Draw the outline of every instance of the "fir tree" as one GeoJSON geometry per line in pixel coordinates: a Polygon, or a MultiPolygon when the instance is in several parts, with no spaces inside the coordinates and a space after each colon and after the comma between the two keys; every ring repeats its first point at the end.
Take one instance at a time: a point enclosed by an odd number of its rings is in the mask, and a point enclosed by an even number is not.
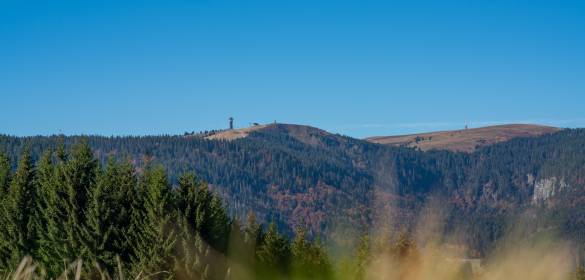
{"type": "Polygon", "coordinates": [[[24,150],[15,173],[11,181],[7,196],[3,203],[2,224],[3,230],[2,243],[1,247],[3,260],[8,262],[3,265],[10,264],[15,265],[25,256],[34,253],[35,234],[33,215],[34,215],[36,191],[34,166],[28,150],[24,150]]]}
{"type": "MultiPolygon", "coordinates": [[[[41,262],[45,264],[50,273],[52,272],[57,273],[62,267],[62,260],[65,255],[62,252],[63,243],[60,241],[66,239],[61,226],[64,220],[63,216],[64,212],[60,206],[58,186],[56,175],[56,169],[53,163],[51,150],[45,151],[37,164],[37,179],[39,194],[36,201],[37,221],[37,250],[35,256],[41,262]]],[[[60,165],[65,164],[60,161],[60,165]]]]}
{"type": "Polygon", "coordinates": [[[66,214],[66,219],[64,229],[67,235],[66,244],[68,254],[67,259],[71,260],[88,256],[89,252],[84,250],[80,252],[80,248],[90,248],[84,235],[84,231],[86,227],[85,213],[88,202],[88,197],[95,186],[98,170],[98,164],[91,149],[86,140],[84,140],[72,148],[71,156],[64,165],[60,165],[59,171],[60,187],[66,192],[58,203],[64,206],[66,214]]]}
{"type": "Polygon", "coordinates": [[[56,164],[52,165],[50,157],[46,153],[39,163],[39,175],[40,189],[43,194],[42,205],[42,220],[45,224],[44,230],[39,238],[39,245],[38,256],[47,264],[47,268],[50,275],[56,275],[63,267],[63,263],[69,263],[80,257],[86,257],[90,255],[88,241],[84,235],[86,228],[85,212],[87,207],[88,195],[95,187],[96,177],[98,170],[98,164],[86,140],[73,147],[70,157],[66,152],[63,145],[58,146],[56,157],[56,164]]]}
{"type": "Polygon", "coordinates": [[[141,191],[144,196],[142,200],[144,209],[140,220],[133,220],[138,224],[133,229],[137,231],[134,247],[134,252],[133,261],[135,273],[155,273],[171,269],[173,250],[176,240],[176,233],[173,225],[172,196],[166,173],[162,167],[157,167],[148,167],[145,171],[140,185],[141,191]]]}
{"type": "Polygon", "coordinates": [[[231,225],[230,224],[230,220],[224,207],[221,200],[216,195],[212,195],[211,200],[209,206],[209,216],[206,223],[203,229],[206,234],[207,239],[210,244],[217,250],[223,253],[227,252],[228,238],[229,238],[231,225]]]}
{"type": "Polygon", "coordinates": [[[116,214],[114,217],[114,222],[118,230],[114,239],[113,248],[122,259],[125,262],[129,262],[132,247],[131,242],[128,238],[131,235],[127,234],[131,231],[133,212],[135,210],[134,203],[139,201],[136,188],[137,186],[137,181],[135,169],[130,160],[124,160],[118,165],[118,169],[115,192],[114,193],[114,200],[116,204],[116,214]]]}
{"type": "Polygon", "coordinates": [[[205,279],[209,270],[206,260],[209,249],[196,229],[196,224],[198,212],[199,194],[198,184],[193,173],[184,173],[179,179],[176,198],[177,215],[180,229],[177,235],[176,253],[175,260],[174,269],[178,274],[179,278],[184,279],[205,279]]]}
{"type": "Polygon", "coordinates": [[[288,240],[279,234],[275,224],[271,223],[256,253],[261,269],[265,270],[269,273],[279,273],[284,274],[288,272],[290,256],[290,246],[288,240]]]}
{"type": "Polygon", "coordinates": [[[9,158],[7,157],[5,153],[0,152],[0,202],[6,197],[9,187],[11,176],[11,167],[9,158]]]}
{"type": "Polygon", "coordinates": [[[301,228],[296,230],[296,234],[291,246],[292,260],[292,271],[296,279],[327,279],[331,277],[331,269],[330,264],[325,252],[319,243],[313,244],[307,240],[305,231],[301,228]]]}
{"type": "Polygon", "coordinates": [[[125,168],[111,157],[102,173],[100,173],[95,187],[90,190],[88,205],[86,212],[86,227],[84,227],[84,239],[86,245],[84,255],[88,256],[91,261],[112,271],[116,265],[116,257],[125,253],[126,249],[123,241],[124,235],[127,232],[129,223],[129,201],[132,197],[132,190],[134,182],[133,177],[133,172],[125,168]]]}
{"type": "Polygon", "coordinates": [[[247,217],[247,221],[246,225],[244,229],[244,242],[250,252],[255,252],[256,248],[261,242],[263,235],[262,226],[256,222],[256,218],[253,212],[249,212],[247,217]]]}

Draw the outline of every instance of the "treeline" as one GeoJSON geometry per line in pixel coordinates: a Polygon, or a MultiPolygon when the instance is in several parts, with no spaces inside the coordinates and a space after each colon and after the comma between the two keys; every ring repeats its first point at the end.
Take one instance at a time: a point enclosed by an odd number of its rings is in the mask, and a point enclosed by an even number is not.
{"type": "MultiPolygon", "coordinates": [[[[260,223],[274,221],[285,234],[292,236],[296,228],[295,214],[291,211],[297,207],[307,208],[305,212],[319,213],[317,217],[327,217],[327,212],[335,210],[355,209],[357,204],[367,200],[370,195],[370,191],[364,191],[372,185],[373,179],[365,170],[355,169],[353,165],[342,152],[352,147],[361,148],[362,141],[356,140],[333,151],[323,147],[312,147],[277,131],[267,131],[233,141],[215,141],[194,137],[173,136],[115,137],[89,136],[85,137],[89,145],[94,149],[96,157],[101,163],[106,163],[110,157],[122,160],[130,160],[137,166],[142,166],[149,162],[161,164],[165,167],[170,182],[175,185],[184,172],[193,172],[214,187],[214,192],[219,193],[227,204],[229,215],[244,220],[250,210],[255,212],[260,223]],[[348,195],[334,197],[330,196],[322,197],[308,207],[295,201],[280,201],[278,196],[270,195],[285,190],[290,191],[293,195],[306,193],[319,184],[333,187],[348,195]],[[276,211],[277,206],[285,211],[276,211]]],[[[85,138],[80,136],[55,136],[13,137],[0,135],[0,151],[5,150],[15,169],[16,161],[27,145],[33,159],[39,159],[43,151],[61,144],[69,147],[85,138]]],[[[316,220],[313,216],[305,215],[301,217],[307,224],[307,233],[312,236],[316,233],[324,233],[330,223],[324,219],[316,220]]],[[[331,145],[336,144],[331,140],[326,144],[331,145]]],[[[349,216],[347,212],[340,216],[349,216]]]]}
{"type": "MultiPolygon", "coordinates": [[[[122,162],[131,161],[134,166],[163,164],[170,184],[177,185],[183,173],[195,172],[199,178],[209,183],[215,193],[220,195],[230,216],[244,221],[248,212],[253,210],[259,223],[274,222],[282,233],[292,238],[299,222],[303,222],[311,239],[320,235],[329,246],[333,243],[346,244],[345,236],[353,236],[379,222],[392,221],[397,228],[416,226],[417,215],[431,198],[441,200],[446,212],[444,234],[463,236],[461,242],[469,246],[473,256],[484,256],[507,231],[507,221],[512,221],[519,215],[532,211],[534,232],[544,229],[556,229],[563,238],[574,240],[578,244],[585,244],[585,208],[582,202],[585,198],[585,129],[566,129],[556,133],[537,137],[519,138],[481,148],[470,154],[441,151],[422,152],[410,148],[390,147],[326,133],[310,127],[272,125],[235,141],[212,141],[197,137],[171,136],[119,137],[87,136],[87,142],[94,150],[96,159],[103,165],[112,157],[122,162]],[[568,186],[545,200],[535,202],[533,198],[536,183],[554,177],[568,186]]],[[[27,146],[34,161],[41,159],[42,152],[61,143],[67,148],[84,138],[76,136],[22,137],[0,136],[0,151],[5,150],[9,157],[12,168],[16,168],[18,158],[27,146]]]]}
{"type": "Polygon", "coordinates": [[[79,259],[83,260],[84,278],[99,278],[106,274],[122,280],[122,274],[133,279],[147,276],[157,279],[269,279],[295,277],[301,279],[329,279],[333,272],[330,260],[320,242],[310,242],[301,228],[292,240],[280,234],[275,224],[264,227],[258,224],[251,214],[245,225],[229,217],[220,199],[209,190],[207,184],[197,178],[191,173],[182,174],[175,185],[171,185],[163,166],[149,163],[137,168],[128,160],[109,159],[106,164],[100,164],[87,142],[83,141],[67,150],[61,145],[55,150],[46,150],[36,163],[25,148],[14,172],[7,156],[0,153],[0,268],[4,275],[11,272],[24,256],[30,256],[40,265],[37,269],[50,279],[59,276],[67,265],[79,259]]]}

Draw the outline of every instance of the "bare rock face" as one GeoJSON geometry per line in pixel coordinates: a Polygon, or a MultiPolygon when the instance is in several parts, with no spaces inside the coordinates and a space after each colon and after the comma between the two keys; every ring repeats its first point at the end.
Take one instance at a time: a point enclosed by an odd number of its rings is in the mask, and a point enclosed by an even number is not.
{"type": "Polygon", "coordinates": [[[533,204],[537,204],[537,203],[546,201],[547,200],[560,192],[564,189],[568,187],[568,186],[563,178],[559,179],[556,177],[549,177],[551,178],[546,178],[534,181],[533,202],[532,200],[533,204]]]}

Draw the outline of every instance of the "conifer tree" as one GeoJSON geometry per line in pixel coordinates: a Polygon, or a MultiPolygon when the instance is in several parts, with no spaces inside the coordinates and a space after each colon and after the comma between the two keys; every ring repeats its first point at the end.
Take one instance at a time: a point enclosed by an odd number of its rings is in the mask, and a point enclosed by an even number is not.
{"type": "Polygon", "coordinates": [[[307,240],[305,230],[301,228],[296,230],[296,234],[291,246],[292,260],[292,268],[293,276],[297,279],[326,279],[330,277],[331,271],[330,264],[325,252],[318,243],[314,244],[307,240]]]}
{"type": "Polygon", "coordinates": [[[86,140],[84,140],[73,146],[71,156],[67,161],[65,165],[61,165],[59,169],[60,188],[64,190],[65,194],[58,203],[64,206],[66,214],[66,219],[64,227],[67,237],[67,247],[68,254],[67,259],[73,260],[79,257],[87,257],[88,251],[79,251],[80,248],[85,248],[89,247],[85,238],[84,233],[86,225],[85,212],[88,202],[88,197],[95,186],[98,169],[98,163],[93,153],[86,140]]]}
{"type": "Polygon", "coordinates": [[[248,258],[253,255],[249,254],[247,247],[244,240],[244,234],[242,231],[242,227],[238,219],[234,219],[231,223],[231,227],[229,235],[229,243],[227,251],[227,255],[231,260],[239,265],[245,264],[247,265],[249,263],[248,258]]]}
{"type": "Polygon", "coordinates": [[[50,156],[44,155],[39,164],[39,175],[40,189],[43,194],[43,212],[42,219],[45,224],[45,230],[39,238],[39,249],[36,254],[46,263],[49,275],[55,275],[63,269],[63,263],[69,263],[80,257],[86,257],[90,254],[86,248],[90,248],[84,234],[86,225],[85,214],[89,194],[95,186],[98,169],[98,161],[93,157],[93,152],[85,140],[73,147],[71,155],[67,154],[63,145],[59,146],[56,153],[56,164],[52,165],[50,156]]]}
{"type": "Polygon", "coordinates": [[[172,195],[166,173],[162,167],[147,167],[140,184],[141,191],[144,196],[142,200],[144,207],[144,212],[140,214],[140,218],[133,221],[139,224],[133,228],[137,231],[134,247],[133,266],[134,264],[134,273],[153,273],[170,270],[171,267],[173,250],[176,240],[176,234],[173,223],[172,200],[172,195]]]}
{"type": "Polygon", "coordinates": [[[260,244],[262,237],[262,233],[261,226],[256,223],[254,213],[249,212],[246,224],[243,229],[237,219],[232,222],[232,227],[230,233],[230,238],[228,251],[228,255],[232,263],[230,267],[230,279],[236,279],[240,278],[245,279],[254,279],[256,260],[255,254],[257,245],[260,244]]]}
{"type": "Polygon", "coordinates": [[[10,161],[8,157],[2,152],[0,152],[0,202],[5,198],[8,191],[9,186],[11,177],[11,170],[10,161]]]}
{"type": "Polygon", "coordinates": [[[256,252],[261,270],[267,270],[266,273],[279,273],[284,274],[288,272],[288,266],[290,258],[290,246],[288,240],[279,234],[275,224],[271,223],[268,228],[267,232],[264,236],[261,244],[256,252]]]}
{"type": "Polygon", "coordinates": [[[197,183],[197,192],[191,196],[195,196],[195,200],[191,202],[194,206],[190,207],[188,217],[189,221],[194,221],[194,225],[195,229],[207,243],[215,249],[221,252],[226,252],[227,240],[229,233],[229,227],[230,229],[229,219],[220,199],[209,191],[207,184],[203,183],[197,183]]]}
{"type": "MultiPolygon", "coordinates": [[[[64,212],[60,204],[59,196],[63,193],[58,190],[57,177],[57,170],[53,163],[52,159],[53,153],[49,150],[45,151],[37,164],[37,180],[39,193],[36,201],[37,221],[37,250],[35,255],[38,260],[45,265],[49,273],[57,273],[62,267],[62,261],[65,256],[62,250],[64,244],[60,241],[65,239],[65,235],[62,229],[62,225],[64,212]]],[[[60,159],[59,166],[64,164],[60,159]]]]}
{"type": "Polygon", "coordinates": [[[230,220],[220,198],[216,195],[212,195],[211,200],[209,206],[209,216],[205,225],[204,231],[206,232],[208,242],[217,250],[223,253],[227,252],[228,239],[230,234],[230,229],[231,227],[230,220]]]}
{"type": "Polygon", "coordinates": [[[129,262],[132,247],[131,242],[128,238],[131,235],[127,234],[131,231],[133,211],[135,210],[134,203],[139,201],[136,188],[137,188],[137,179],[135,169],[130,160],[126,159],[121,162],[118,166],[118,177],[116,181],[116,189],[114,196],[117,205],[116,209],[117,213],[114,218],[114,222],[119,231],[114,241],[113,247],[124,262],[129,262]]]}
{"type": "Polygon", "coordinates": [[[3,230],[2,243],[1,247],[3,259],[8,264],[16,265],[24,256],[34,253],[34,234],[35,232],[33,219],[36,188],[35,183],[35,173],[33,163],[28,150],[24,150],[15,173],[11,181],[7,196],[3,203],[2,224],[3,230]]]}
{"type": "Polygon", "coordinates": [[[102,168],[86,141],[81,141],[68,154],[62,144],[54,153],[49,150],[44,152],[34,168],[30,154],[23,154],[15,173],[11,175],[9,163],[0,156],[0,182],[8,182],[7,193],[0,207],[0,227],[7,230],[0,231],[0,269],[13,267],[23,255],[32,255],[50,279],[61,275],[64,268],[78,258],[83,258],[85,278],[96,278],[94,264],[115,277],[121,260],[123,273],[131,272],[125,275],[155,278],[210,279],[252,279],[256,277],[287,276],[291,263],[304,271],[303,278],[322,279],[328,275],[329,262],[322,247],[307,240],[303,232],[298,233],[292,248],[288,239],[279,234],[275,224],[271,224],[265,234],[252,214],[243,230],[237,220],[231,220],[219,197],[212,193],[206,184],[190,173],[181,176],[176,190],[171,187],[164,169],[160,166],[147,166],[138,180],[132,162],[126,161],[121,163],[111,158],[102,168]]]}
{"type": "Polygon", "coordinates": [[[246,245],[248,251],[252,253],[251,259],[254,259],[253,255],[256,250],[257,246],[259,246],[263,237],[262,226],[256,222],[256,218],[253,212],[250,212],[247,218],[247,222],[243,234],[244,242],[246,245]]]}
{"type": "MultiPolygon", "coordinates": [[[[55,169],[53,163],[53,154],[51,149],[44,151],[36,165],[37,173],[37,182],[39,186],[39,198],[43,198],[50,193],[50,189],[51,189],[54,183],[55,169]]],[[[44,201],[44,199],[40,199],[37,201],[44,201]]],[[[43,209],[46,206],[42,206],[43,209]]]]}
{"type": "Polygon", "coordinates": [[[207,245],[203,242],[199,233],[196,229],[197,213],[198,215],[199,191],[194,173],[185,173],[179,178],[176,198],[177,216],[180,230],[177,235],[176,253],[175,260],[174,269],[178,274],[179,278],[186,279],[206,279],[206,274],[209,270],[208,265],[205,261],[207,257],[208,250],[207,245]]]}
{"type": "Polygon", "coordinates": [[[125,253],[125,247],[123,242],[124,234],[128,231],[129,214],[128,214],[130,206],[128,199],[132,197],[131,189],[134,182],[132,175],[132,171],[126,169],[112,158],[110,158],[105,168],[99,175],[96,185],[89,194],[88,206],[86,212],[86,226],[83,231],[85,243],[85,253],[92,262],[95,262],[111,271],[116,267],[116,257],[125,253]]]}
{"type": "Polygon", "coordinates": [[[82,222],[83,220],[82,214],[88,202],[88,197],[92,189],[95,185],[98,171],[98,163],[94,156],[93,152],[86,140],[83,140],[72,148],[71,158],[67,162],[65,170],[65,180],[64,184],[66,189],[70,195],[70,207],[74,209],[78,210],[77,215],[73,215],[72,219],[82,222]]]}
{"type": "MultiPolygon", "coordinates": [[[[8,157],[4,153],[0,153],[0,228],[7,228],[8,221],[5,216],[9,209],[7,209],[7,201],[11,175],[11,170],[10,163],[8,157]]],[[[3,230],[4,231],[0,231],[0,267],[5,268],[9,261],[10,256],[9,245],[9,236],[7,231],[3,230]]]]}

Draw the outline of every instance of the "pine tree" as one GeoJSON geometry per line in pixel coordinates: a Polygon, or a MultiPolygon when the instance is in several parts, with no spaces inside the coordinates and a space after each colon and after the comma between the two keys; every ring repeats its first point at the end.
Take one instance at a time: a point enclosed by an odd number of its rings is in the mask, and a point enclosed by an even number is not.
{"type": "Polygon", "coordinates": [[[133,228],[137,231],[134,247],[133,265],[135,274],[142,273],[157,273],[163,271],[168,271],[172,266],[172,260],[173,250],[176,240],[176,235],[173,223],[172,200],[172,194],[164,168],[160,167],[147,167],[140,184],[141,192],[144,196],[142,200],[144,207],[144,212],[140,215],[141,219],[133,221],[139,224],[133,228]]]}
{"type": "Polygon", "coordinates": [[[89,194],[95,186],[98,169],[98,161],[93,157],[93,152],[85,140],[74,146],[70,156],[66,152],[63,145],[59,146],[56,153],[56,165],[52,164],[51,157],[46,154],[39,163],[39,175],[40,189],[43,194],[42,207],[42,218],[45,230],[39,238],[39,249],[37,253],[41,260],[46,264],[49,275],[56,275],[63,269],[63,263],[69,263],[80,257],[86,257],[90,255],[87,248],[91,248],[84,234],[86,225],[85,216],[89,194]]]}
{"type": "Polygon", "coordinates": [[[219,256],[227,252],[227,245],[230,233],[230,220],[219,198],[212,194],[205,183],[198,181],[193,173],[185,173],[179,179],[175,199],[181,230],[178,236],[179,243],[176,250],[178,254],[176,263],[181,269],[181,273],[191,278],[195,275],[201,278],[211,277],[225,274],[222,268],[224,263],[219,256]]]}
{"type": "MultiPolygon", "coordinates": [[[[49,273],[58,273],[58,269],[62,269],[62,259],[63,255],[61,249],[63,245],[61,241],[65,239],[65,236],[61,226],[63,219],[64,212],[59,204],[59,197],[60,193],[57,188],[56,175],[56,168],[53,164],[51,150],[45,151],[37,164],[37,180],[39,193],[35,208],[37,212],[37,250],[35,254],[37,260],[45,265],[49,273]]],[[[60,161],[60,165],[65,164],[60,161]]]]}
{"type": "Polygon", "coordinates": [[[216,195],[212,195],[211,200],[209,206],[209,216],[205,224],[204,231],[206,233],[206,237],[211,246],[212,246],[217,250],[222,253],[226,253],[227,251],[228,240],[230,233],[231,223],[230,225],[230,220],[224,207],[221,200],[216,195]]]}
{"type": "Polygon", "coordinates": [[[35,174],[33,163],[28,150],[24,150],[15,173],[11,181],[7,196],[3,204],[2,223],[3,229],[2,243],[1,248],[2,260],[7,261],[4,265],[15,265],[25,256],[34,253],[35,234],[34,223],[32,218],[34,214],[36,193],[35,174]]]}
{"type": "Polygon", "coordinates": [[[260,243],[262,238],[262,228],[256,221],[254,214],[249,212],[246,224],[242,229],[237,219],[232,222],[232,228],[230,234],[230,244],[228,250],[228,256],[232,263],[230,266],[230,279],[254,279],[256,260],[255,252],[257,247],[260,243]]]}
{"type": "Polygon", "coordinates": [[[5,198],[8,192],[11,176],[11,167],[9,158],[4,153],[0,152],[0,202],[5,198]]]}
{"type": "Polygon", "coordinates": [[[119,230],[118,234],[114,241],[113,247],[124,262],[129,262],[132,247],[131,242],[128,238],[128,234],[131,230],[133,212],[135,208],[133,204],[137,201],[140,201],[137,196],[137,181],[135,169],[129,159],[122,161],[118,168],[118,178],[116,184],[117,187],[114,195],[117,206],[117,213],[114,219],[114,222],[119,230]]]}
{"type": "Polygon", "coordinates": [[[256,222],[256,218],[253,212],[249,212],[247,217],[247,221],[246,225],[244,229],[244,241],[250,249],[254,250],[260,243],[263,237],[262,226],[256,222]]]}
{"type": "Polygon", "coordinates": [[[176,201],[177,213],[180,230],[177,235],[176,254],[174,268],[178,278],[183,279],[206,279],[206,271],[209,271],[208,265],[205,261],[209,252],[208,245],[203,242],[199,233],[196,229],[196,225],[198,210],[198,200],[199,190],[194,173],[185,173],[179,178],[175,201],[176,201]]]}
{"type": "MultiPolygon", "coordinates": [[[[93,265],[96,264],[111,275],[120,258],[128,275],[153,278],[220,279],[250,279],[255,276],[286,276],[291,263],[291,245],[287,238],[279,234],[275,224],[271,224],[265,234],[252,214],[243,230],[237,220],[232,221],[218,196],[212,194],[207,185],[192,174],[181,175],[177,190],[171,188],[165,170],[160,166],[147,166],[138,181],[132,163],[128,161],[121,163],[110,158],[103,169],[85,140],[67,153],[62,144],[54,154],[49,150],[44,152],[35,168],[29,154],[23,154],[14,175],[10,175],[10,166],[0,157],[0,169],[7,170],[1,179],[10,182],[6,191],[8,195],[0,206],[0,226],[5,230],[0,232],[0,267],[14,265],[24,254],[31,254],[51,279],[63,273],[63,268],[78,258],[84,258],[84,277],[95,278],[93,265]],[[229,262],[225,257],[230,257],[237,262],[229,262]],[[235,264],[244,264],[236,269],[235,264]]],[[[325,278],[329,260],[319,243],[311,244],[300,231],[293,245],[294,266],[305,269],[309,278],[325,278]]]]}
{"type": "Polygon", "coordinates": [[[67,235],[67,242],[68,259],[76,259],[79,257],[87,257],[89,253],[84,250],[79,253],[79,248],[86,248],[90,247],[87,243],[84,234],[86,226],[86,222],[84,214],[88,204],[88,197],[95,186],[98,170],[98,163],[94,156],[93,152],[85,139],[72,148],[71,156],[63,167],[61,165],[59,171],[61,187],[65,190],[65,194],[60,203],[64,206],[66,213],[66,220],[64,225],[64,229],[67,235]]]}
{"type": "Polygon", "coordinates": [[[242,231],[242,226],[238,219],[236,219],[231,222],[231,227],[229,235],[229,244],[227,254],[227,256],[230,260],[231,274],[235,273],[240,275],[244,278],[248,279],[251,271],[245,271],[244,267],[248,268],[250,264],[250,257],[254,256],[249,252],[244,240],[244,235],[242,231]]]}
{"type": "Polygon", "coordinates": [[[88,205],[86,212],[86,226],[83,231],[85,243],[84,253],[92,262],[96,263],[112,272],[116,265],[116,257],[125,253],[125,247],[123,241],[125,232],[128,230],[129,220],[129,200],[132,196],[133,181],[133,174],[131,170],[126,169],[112,158],[110,158],[104,170],[100,173],[95,187],[90,190],[88,205]]]}
{"type": "Polygon", "coordinates": [[[256,253],[259,263],[261,269],[268,273],[279,273],[284,274],[288,272],[288,266],[290,258],[290,246],[288,240],[280,235],[278,232],[275,224],[271,223],[256,253]]]}
{"type": "Polygon", "coordinates": [[[331,269],[330,264],[325,252],[319,243],[313,244],[307,240],[305,231],[301,228],[296,230],[296,234],[291,246],[292,260],[292,268],[293,276],[297,279],[327,279],[331,277],[331,269]]]}
{"type": "MultiPolygon", "coordinates": [[[[7,202],[8,195],[11,176],[12,176],[11,171],[10,163],[8,157],[4,153],[0,153],[0,226],[3,230],[9,226],[6,224],[10,221],[6,219],[6,214],[10,211],[7,207],[7,202]]],[[[5,268],[9,262],[10,254],[9,245],[9,236],[8,231],[2,230],[0,233],[0,267],[5,268]]]]}
{"type": "Polygon", "coordinates": [[[300,273],[307,268],[308,264],[307,261],[310,256],[310,245],[306,238],[304,229],[298,227],[296,231],[295,237],[291,245],[292,261],[292,268],[294,272],[300,273]]]}

